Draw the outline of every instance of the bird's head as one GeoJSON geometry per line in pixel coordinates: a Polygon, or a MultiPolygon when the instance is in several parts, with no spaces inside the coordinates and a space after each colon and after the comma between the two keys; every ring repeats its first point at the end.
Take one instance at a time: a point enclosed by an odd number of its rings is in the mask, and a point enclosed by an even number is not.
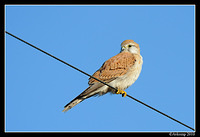
{"type": "Polygon", "coordinates": [[[126,40],[122,42],[121,45],[121,52],[127,51],[132,53],[139,54],[140,54],[140,49],[139,44],[138,44],[132,40],[126,40]]]}

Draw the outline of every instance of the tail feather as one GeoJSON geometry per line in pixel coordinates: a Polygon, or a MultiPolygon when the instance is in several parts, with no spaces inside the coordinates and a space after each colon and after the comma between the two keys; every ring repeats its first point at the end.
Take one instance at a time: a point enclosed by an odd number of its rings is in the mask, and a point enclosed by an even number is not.
{"type": "Polygon", "coordinates": [[[84,91],[69,103],[66,105],[65,106],[63,111],[61,112],[65,112],[67,111],[84,100],[88,98],[97,94],[95,91],[104,85],[101,83],[97,83],[95,84],[90,86],[84,91]]]}
{"type": "Polygon", "coordinates": [[[73,107],[81,102],[87,98],[89,97],[85,95],[82,95],[91,87],[89,87],[79,95],[66,105],[65,104],[64,108],[62,112],[66,112],[73,107]]]}
{"type": "Polygon", "coordinates": [[[84,100],[84,98],[76,98],[73,100],[65,106],[62,112],[66,112],[70,109],[84,100]]]}

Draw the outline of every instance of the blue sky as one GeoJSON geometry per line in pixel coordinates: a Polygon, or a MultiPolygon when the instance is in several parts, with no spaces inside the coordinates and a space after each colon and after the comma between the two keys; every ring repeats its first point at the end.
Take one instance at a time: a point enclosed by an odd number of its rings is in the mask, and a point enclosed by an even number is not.
{"type": "MultiPolygon", "coordinates": [[[[107,59],[119,53],[121,42],[127,39],[132,39],[140,45],[141,51],[143,58],[143,66],[142,71],[137,81],[125,91],[130,95],[148,104],[165,113],[194,128],[195,112],[195,96],[194,79],[195,65],[194,60],[195,52],[194,44],[195,39],[194,30],[195,14],[193,5],[171,6],[147,6],[143,5],[127,6],[57,6],[47,6],[7,5],[5,9],[5,30],[35,45],[44,50],[92,75],[107,59]]],[[[32,48],[8,35],[5,35],[5,83],[5,130],[8,131],[137,131],[141,132],[150,131],[191,131],[191,130],[167,118],[129,98],[122,98],[121,95],[113,95],[107,94],[100,97],[92,97],[84,101],[65,113],[62,112],[63,107],[70,101],[88,87],[88,77],[50,57],[32,48]]]]}

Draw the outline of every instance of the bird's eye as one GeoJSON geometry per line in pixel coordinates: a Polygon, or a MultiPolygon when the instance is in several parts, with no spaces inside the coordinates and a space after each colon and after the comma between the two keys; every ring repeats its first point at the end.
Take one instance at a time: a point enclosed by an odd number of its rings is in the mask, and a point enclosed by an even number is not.
{"type": "Polygon", "coordinates": [[[128,45],[129,48],[133,46],[132,45],[128,45]]]}

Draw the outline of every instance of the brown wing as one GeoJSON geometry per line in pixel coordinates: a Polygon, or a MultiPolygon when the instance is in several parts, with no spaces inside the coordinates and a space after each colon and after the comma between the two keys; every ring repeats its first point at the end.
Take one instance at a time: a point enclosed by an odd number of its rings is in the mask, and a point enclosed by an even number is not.
{"type": "MultiPolygon", "coordinates": [[[[91,76],[95,76],[94,77],[105,82],[109,81],[109,82],[117,77],[121,76],[127,73],[128,70],[133,64],[134,66],[135,60],[136,62],[135,57],[132,53],[126,52],[122,52],[114,56],[105,62],[104,63],[99,70],[98,70],[91,76]]],[[[89,78],[89,82],[88,82],[90,85],[95,83],[98,82],[98,81],[92,78],[89,78]]]]}

